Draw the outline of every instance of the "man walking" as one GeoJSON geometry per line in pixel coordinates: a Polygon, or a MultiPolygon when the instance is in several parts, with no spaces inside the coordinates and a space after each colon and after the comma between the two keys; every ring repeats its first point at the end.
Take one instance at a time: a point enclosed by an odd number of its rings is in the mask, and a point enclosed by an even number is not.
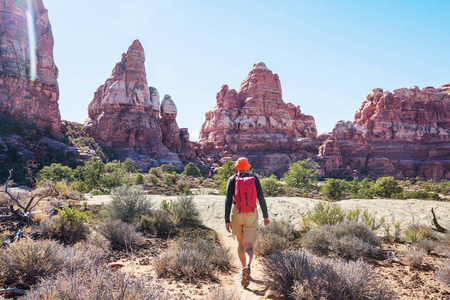
{"type": "Polygon", "coordinates": [[[237,160],[234,168],[240,173],[230,177],[228,180],[225,205],[225,214],[226,230],[236,236],[238,243],[238,254],[243,269],[241,275],[242,279],[241,283],[245,289],[249,285],[250,275],[250,267],[253,257],[253,248],[257,238],[258,226],[258,212],[256,208],[257,199],[263,212],[264,224],[267,226],[270,222],[268,215],[266,202],[263,194],[261,185],[259,180],[256,176],[249,173],[251,166],[246,158],[242,157],[237,160]]]}

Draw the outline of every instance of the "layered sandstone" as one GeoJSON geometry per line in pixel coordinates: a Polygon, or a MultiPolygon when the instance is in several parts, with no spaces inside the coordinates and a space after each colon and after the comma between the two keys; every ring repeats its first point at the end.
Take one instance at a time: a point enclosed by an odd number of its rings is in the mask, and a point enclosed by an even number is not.
{"type": "Polygon", "coordinates": [[[310,142],[317,134],[314,117],[302,114],[299,106],[284,102],[282,98],[282,91],[279,76],[272,73],[262,62],[254,65],[248,76],[242,83],[238,92],[224,84],[216,97],[216,105],[213,110],[206,113],[206,119],[201,129],[199,141],[202,151],[209,156],[212,163],[225,159],[234,159],[242,155],[255,158],[253,166],[260,171],[268,172],[286,169],[289,163],[302,156],[306,157],[308,152],[302,152],[300,140],[305,139],[306,147],[311,147],[310,142]]]}
{"type": "Polygon", "coordinates": [[[181,148],[180,130],[176,121],[177,113],[177,108],[174,102],[169,95],[166,95],[161,103],[161,118],[160,122],[162,133],[162,142],[167,148],[173,152],[180,152],[181,148]]]}
{"type": "MultiPolygon", "coordinates": [[[[122,55],[122,60],[114,68],[111,76],[106,80],[105,84],[99,87],[95,94],[93,99],[88,108],[89,118],[85,121],[86,129],[91,136],[101,143],[108,146],[114,150],[122,157],[129,157],[137,161],[138,167],[144,169],[161,164],[171,163],[182,169],[182,164],[177,154],[170,151],[162,142],[163,134],[160,124],[160,116],[159,95],[156,89],[148,86],[145,69],[145,54],[140,42],[136,39],[126,53],[122,55]]],[[[169,108],[163,105],[164,112],[169,114],[169,108]]]]}
{"type": "Polygon", "coordinates": [[[53,59],[53,37],[47,11],[44,6],[42,0],[26,1],[4,0],[0,7],[0,113],[7,113],[19,118],[30,120],[42,128],[50,128],[56,135],[61,135],[61,123],[58,103],[59,95],[58,82],[57,84],[58,70],[53,59]],[[27,22],[32,26],[28,27],[27,22]]]}
{"type": "Polygon", "coordinates": [[[421,90],[417,87],[396,89],[392,93],[381,89],[374,89],[356,113],[353,123],[338,122],[332,134],[336,139],[344,159],[340,166],[333,165],[334,170],[327,170],[326,175],[337,173],[342,175],[350,169],[356,172],[375,177],[384,176],[394,176],[398,178],[412,177],[433,178],[450,178],[450,83],[437,88],[427,87],[421,90]]]}

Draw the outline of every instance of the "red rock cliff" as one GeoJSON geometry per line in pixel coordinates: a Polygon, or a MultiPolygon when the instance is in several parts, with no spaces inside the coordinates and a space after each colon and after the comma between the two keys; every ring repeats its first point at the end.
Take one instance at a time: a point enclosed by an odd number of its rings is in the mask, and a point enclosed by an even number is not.
{"type": "Polygon", "coordinates": [[[399,178],[409,177],[436,178],[450,178],[450,83],[437,88],[427,87],[421,90],[417,87],[396,89],[392,93],[375,88],[356,113],[353,123],[339,122],[331,134],[336,138],[344,160],[338,169],[334,164],[334,171],[328,170],[327,175],[338,173],[344,175],[349,169],[376,177],[383,176],[395,176],[399,178]]]}
{"type": "Polygon", "coordinates": [[[290,162],[295,161],[307,155],[299,150],[299,139],[310,139],[316,137],[317,131],[313,117],[301,113],[300,107],[283,101],[280,79],[278,75],[272,73],[262,62],[254,65],[248,76],[242,83],[238,92],[224,85],[217,94],[216,99],[217,103],[214,109],[206,113],[206,119],[201,129],[200,136],[198,142],[201,146],[203,152],[210,157],[212,163],[229,158],[234,159],[244,154],[250,158],[254,157],[252,165],[260,171],[266,172],[279,171],[288,166],[290,162]]]}
{"type": "Polygon", "coordinates": [[[123,54],[122,59],[114,68],[111,76],[106,80],[105,84],[99,87],[95,94],[93,99],[88,108],[89,117],[85,122],[87,131],[98,141],[114,149],[122,157],[130,157],[138,162],[138,167],[144,169],[161,164],[171,163],[182,169],[182,164],[177,154],[170,151],[162,142],[163,134],[161,130],[159,112],[159,94],[155,88],[148,87],[144,63],[145,59],[144,51],[140,42],[136,39],[125,54],[123,54]]]}
{"type": "Polygon", "coordinates": [[[58,82],[57,84],[58,70],[53,59],[53,37],[47,11],[44,6],[42,0],[31,0],[31,7],[28,7],[28,1],[3,0],[0,4],[0,113],[9,113],[17,117],[33,121],[40,127],[50,127],[54,133],[61,136],[61,121],[58,103],[59,95],[58,82]],[[33,26],[27,27],[27,17],[33,26]],[[35,52],[29,50],[34,48],[35,52]]]}

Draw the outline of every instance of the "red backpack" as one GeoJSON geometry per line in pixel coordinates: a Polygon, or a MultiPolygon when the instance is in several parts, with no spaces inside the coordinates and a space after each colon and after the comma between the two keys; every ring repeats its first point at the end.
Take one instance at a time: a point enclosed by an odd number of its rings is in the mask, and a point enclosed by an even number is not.
{"type": "Polygon", "coordinates": [[[235,177],[235,195],[234,200],[238,210],[243,213],[247,213],[254,212],[256,208],[257,200],[257,194],[255,182],[255,177],[251,175],[247,177],[241,177],[237,174],[235,177]]]}

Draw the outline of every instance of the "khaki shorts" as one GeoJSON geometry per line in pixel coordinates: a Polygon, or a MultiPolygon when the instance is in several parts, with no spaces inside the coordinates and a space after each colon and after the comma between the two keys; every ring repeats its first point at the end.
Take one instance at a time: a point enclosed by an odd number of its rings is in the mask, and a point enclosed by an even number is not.
{"type": "Polygon", "coordinates": [[[232,210],[231,217],[232,233],[239,239],[243,238],[244,242],[251,243],[255,243],[257,238],[258,226],[258,212],[255,208],[255,212],[247,213],[240,213],[235,205],[233,205],[232,210]]]}

